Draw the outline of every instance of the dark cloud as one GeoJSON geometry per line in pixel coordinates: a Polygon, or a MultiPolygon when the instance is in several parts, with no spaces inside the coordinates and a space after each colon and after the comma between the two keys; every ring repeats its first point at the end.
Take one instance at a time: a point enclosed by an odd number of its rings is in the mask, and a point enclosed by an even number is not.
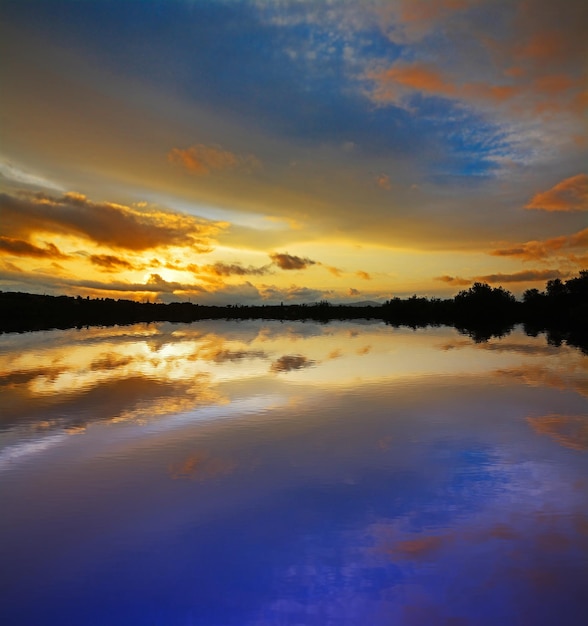
{"type": "Polygon", "coordinates": [[[286,253],[271,253],[269,256],[274,264],[284,270],[298,270],[305,269],[310,266],[317,264],[317,262],[305,257],[304,258],[286,253]]]}
{"type": "Polygon", "coordinates": [[[25,237],[32,233],[46,233],[76,235],[98,244],[123,249],[139,251],[162,246],[189,246],[196,252],[209,251],[214,236],[223,228],[224,224],[206,221],[191,216],[160,210],[142,210],[108,202],[94,203],[81,194],[67,193],[58,198],[43,194],[24,194],[18,197],[0,193],[0,214],[4,231],[8,235],[14,237],[25,237]]]}
{"type": "Polygon", "coordinates": [[[498,273],[482,276],[478,276],[473,280],[491,283],[511,283],[522,282],[545,281],[557,278],[565,278],[571,275],[569,272],[562,272],[556,269],[546,269],[544,270],[525,270],[509,274],[498,273]]]}
{"type": "Polygon", "coordinates": [[[255,267],[250,266],[246,267],[237,263],[230,263],[218,262],[213,264],[200,266],[193,266],[193,271],[196,273],[202,272],[221,277],[234,276],[260,276],[268,274],[270,270],[269,266],[255,267]]]}
{"type": "Polygon", "coordinates": [[[306,368],[314,365],[314,361],[302,355],[284,355],[272,363],[270,370],[276,372],[286,372],[294,370],[306,368]]]}
{"type": "Polygon", "coordinates": [[[7,237],[0,237],[0,252],[4,252],[9,256],[21,256],[43,258],[56,258],[63,259],[68,257],[63,253],[53,243],[46,243],[44,249],[26,241],[18,239],[14,239],[7,237]]]}
{"type": "Polygon", "coordinates": [[[89,259],[93,264],[98,266],[107,271],[119,271],[125,269],[131,270],[136,268],[128,261],[117,256],[104,254],[102,255],[90,255],[89,259]]]}

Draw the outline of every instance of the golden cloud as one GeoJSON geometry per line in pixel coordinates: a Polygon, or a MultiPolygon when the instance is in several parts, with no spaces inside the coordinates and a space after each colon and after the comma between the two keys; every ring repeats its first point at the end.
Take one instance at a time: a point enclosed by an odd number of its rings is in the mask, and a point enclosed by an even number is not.
{"type": "Polygon", "coordinates": [[[525,207],[527,209],[532,209],[548,211],[588,211],[588,175],[584,174],[578,174],[560,182],[550,189],[546,191],[535,194],[525,207]]]}
{"type": "Polygon", "coordinates": [[[296,270],[305,269],[310,266],[317,264],[317,262],[305,257],[300,257],[286,253],[271,253],[269,256],[274,264],[284,270],[296,270]]]}
{"type": "Polygon", "coordinates": [[[173,148],[168,154],[168,161],[173,164],[180,166],[189,172],[196,175],[208,175],[216,171],[237,169],[246,172],[250,172],[261,168],[262,164],[256,157],[250,154],[246,155],[238,155],[215,145],[197,144],[184,149],[178,148],[173,148]]]}
{"type": "Polygon", "coordinates": [[[339,268],[332,266],[323,265],[333,276],[340,277],[343,273],[343,271],[339,268]]]}
{"type": "Polygon", "coordinates": [[[47,233],[79,236],[94,243],[115,248],[138,251],[167,246],[188,246],[195,252],[210,251],[213,237],[226,227],[226,223],[212,222],[187,215],[161,210],[146,210],[108,202],[95,203],[79,193],[67,193],[58,198],[43,194],[23,194],[19,197],[0,193],[0,213],[5,234],[9,237],[25,238],[34,233],[47,233]]]}
{"type": "Polygon", "coordinates": [[[364,280],[371,280],[371,275],[367,272],[360,270],[359,270],[355,272],[356,276],[364,280]]]}

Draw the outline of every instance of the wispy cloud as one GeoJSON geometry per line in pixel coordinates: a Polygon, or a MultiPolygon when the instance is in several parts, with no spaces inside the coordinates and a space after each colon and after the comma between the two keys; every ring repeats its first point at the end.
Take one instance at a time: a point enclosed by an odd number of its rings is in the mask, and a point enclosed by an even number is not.
{"type": "Polygon", "coordinates": [[[187,148],[173,148],[168,154],[169,163],[180,166],[192,174],[199,175],[208,175],[216,171],[229,170],[237,170],[249,173],[262,167],[261,161],[251,154],[239,155],[215,145],[196,144],[187,148]]]}

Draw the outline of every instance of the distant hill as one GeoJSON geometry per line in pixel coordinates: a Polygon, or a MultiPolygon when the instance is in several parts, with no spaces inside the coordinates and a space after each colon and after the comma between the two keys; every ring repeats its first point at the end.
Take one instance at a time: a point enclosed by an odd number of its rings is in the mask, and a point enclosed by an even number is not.
{"type": "Polygon", "coordinates": [[[341,303],[346,306],[359,307],[381,307],[383,303],[381,302],[370,300],[366,300],[362,301],[354,302],[349,302],[341,303]]]}

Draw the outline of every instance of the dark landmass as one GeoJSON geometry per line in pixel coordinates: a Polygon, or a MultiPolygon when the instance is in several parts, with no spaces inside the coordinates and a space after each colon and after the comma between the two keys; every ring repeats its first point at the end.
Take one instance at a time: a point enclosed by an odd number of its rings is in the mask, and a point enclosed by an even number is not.
{"type": "Polygon", "coordinates": [[[492,337],[504,336],[517,324],[523,324],[526,332],[532,336],[545,331],[549,342],[558,345],[564,342],[578,347],[588,355],[588,270],[583,270],[577,277],[564,281],[556,279],[547,282],[545,290],[531,289],[524,292],[521,302],[502,287],[493,288],[484,283],[477,283],[450,299],[443,299],[412,296],[406,299],[393,298],[381,305],[335,305],[325,301],[311,304],[207,306],[186,302],[162,303],[140,302],[107,298],[90,299],[81,297],[40,295],[17,292],[0,292],[0,332],[19,332],[92,326],[124,325],[142,322],[191,322],[208,319],[242,320],[246,319],[279,320],[311,320],[323,322],[338,320],[370,319],[379,320],[391,325],[417,328],[432,325],[444,325],[453,326],[476,341],[485,341],[492,337]]]}

